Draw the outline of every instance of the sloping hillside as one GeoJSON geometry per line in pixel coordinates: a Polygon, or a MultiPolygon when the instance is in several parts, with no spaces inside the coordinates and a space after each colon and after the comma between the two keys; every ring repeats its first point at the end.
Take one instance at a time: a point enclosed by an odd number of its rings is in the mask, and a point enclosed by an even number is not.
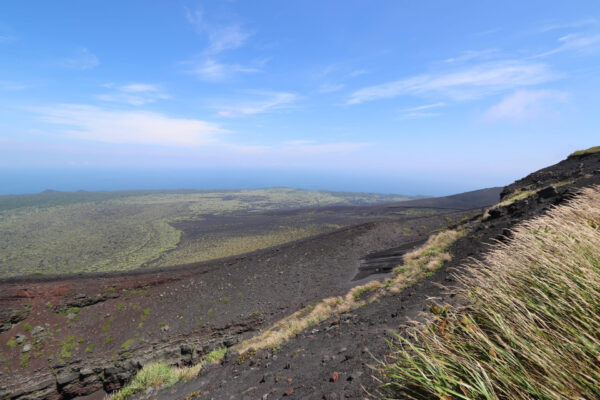
{"type": "MultiPolygon", "coordinates": [[[[495,207],[482,218],[459,223],[453,228],[469,231],[465,236],[456,240],[447,250],[452,259],[433,273],[395,293],[378,296],[380,288],[364,293],[367,303],[363,306],[335,314],[321,321],[317,320],[289,340],[275,347],[261,347],[259,342],[251,349],[241,346],[236,349],[246,349],[240,353],[234,348],[230,349],[220,365],[207,364],[197,377],[144,397],[167,399],[195,398],[234,399],[279,398],[283,396],[291,398],[355,399],[368,398],[369,394],[379,398],[384,397],[382,385],[388,378],[375,369],[387,355],[393,352],[386,340],[396,341],[395,331],[406,335],[415,324],[424,323],[443,312],[445,305],[458,306],[464,304],[464,299],[455,295],[453,289],[457,284],[453,275],[469,259],[485,260],[490,249],[489,244],[498,241],[510,241],[512,228],[545,213],[553,206],[567,203],[581,188],[600,183],[600,171],[595,168],[597,156],[587,156],[579,159],[584,164],[583,171],[568,174],[576,181],[564,184],[562,174],[556,172],[556,180],[529,179],[535,190],[527,196],[495,207]],[[376,297],[374,303],[367,300],[376,297]]],[[[432,249],[420,253],[429,253],[425,266],[431,262],[432,249]]],[[[553,166],[544,170],[553,175],[553,166]]],[[[407,264],[412,258],[405,258],[407,264]]]]}

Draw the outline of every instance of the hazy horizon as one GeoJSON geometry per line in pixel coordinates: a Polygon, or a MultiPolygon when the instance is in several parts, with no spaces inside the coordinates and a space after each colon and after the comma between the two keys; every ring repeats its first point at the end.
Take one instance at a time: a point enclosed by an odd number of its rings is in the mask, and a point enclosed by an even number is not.
{"type": "Polygon", "coordinates": [[[571,151],[598,145],[597,105],[600,99],[600,78],[594,65],[600,64],[600,2],[581,1],[575,5],[558,1],[507,1],[497,4],[472,1],[463,3],[331,1],[241,2],[184,0],[180,2],[115,1],[58,3],[42,1],[1,3],[0,12],[0,193],[34,192],[45,189],[128,189],[153,187],[226,188],[277,186],[388,193],[440,195],[505,184],[565,158],[571,151]]]}
{"type": "Polygon", "coordinates": [[[53,190],[71,192],[79,190],[93,191],[138,190],[176,190],[181,189],[204,190],[226,190],[286,187],[301,189],[352,192],[363,192],[417,196],[441,196],[508,184],[497,179],[486,185],[484,178],[474,182],[448,181],[442,177],[428,176],[402,177],[385,175],[375,176],[333,173],[313,170],[244,170],[184,169],[180,170],[136,169],[78,169],[80,170],[50,168],[42,170],[12,170],[0,169],[0,195],[40,193],[45,190],[53,190]]]}

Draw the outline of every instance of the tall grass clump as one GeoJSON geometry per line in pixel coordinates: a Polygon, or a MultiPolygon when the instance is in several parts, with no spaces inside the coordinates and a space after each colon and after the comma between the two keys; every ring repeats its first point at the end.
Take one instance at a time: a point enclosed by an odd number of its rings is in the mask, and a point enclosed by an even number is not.
{"type": "Polygon", "coordinates": [[[142,368],[131,381],[118,391],[110,395],[107,399],[114,400],[125,400],[136,394],[144,391],[149,388],[167,388],[182,380],[188,380],[198,375],[202,368],[202,363],[186,368],[179,368],[171,366],[165,363],[156,362],[147,365],[142,368]]]}
{"type": "Polygon", "coordinates": [[[548,214],[524,223],[515,229],[513,240],[505,244],[500,243],[481,261],[469,265],[461,279],[461,292],[469,301],[464,308],[447,310],[436,317],[426,330],[413,330],[406,339],[399,335],[394,345],[396,349],[383,363],[381,368],[386,377],[384,389],[391,398],[432,399],[600,399],[600,186],[584,190],[568,204],[553,208],[548,214]]]}
{"type": "Polygon", "coordinates": [[[128,398],[135,394],[143,391],[151,387],[167,387],[176,383],[179,379],[176,369],[164,363],[153,363],[146,366],[138,372],[134,379],[125,386],[119,391],[112,395],[109,399],[116,400],[123,400],[128,398]]]}

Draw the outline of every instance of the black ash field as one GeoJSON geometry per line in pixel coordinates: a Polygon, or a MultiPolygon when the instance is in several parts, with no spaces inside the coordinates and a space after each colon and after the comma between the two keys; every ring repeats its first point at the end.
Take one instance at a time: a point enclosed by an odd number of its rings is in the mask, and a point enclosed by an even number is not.
{"type": "Polygon", "coordinates": [[[464,304],[464,299],[455,295],[455,275],[469,259],[484,259],[492,242],[510,242],[512,229],[558,205],[569,204],[580,189],[600,184],[600,152],[573,156],[556,165],[537,172],[504,188],[495,188],[436,199],[424,199],[369,205],[329,204],[325,206],[251,210],[170,222],[181,234],[177,247],[131,271],[13,277],[0,280],[0,398],[25,399],[103,398],[108,393],[116,393],[115,398],[190,399],[273,399],[277,398],[326,399],[404,396],[392,386],[383,386],[390,379],[377,368],[395,351],[385,339],[395,341],[393,331],[405,335],[414,323],[426,323],[442,313],[443,309],[464,304]],[[214,260],[172,263],[166,260],[188,261],[201,247],[194,247],[206,233],[215,242],[232,239],[232,231],[255,237],[280,227],[312,225],[329,227],[297,239],[286,237],[279,242],[262,242],[253,249],[231,246],[238,254],[214,260]],[[180,249],[186,249],[181,258],[175,256],[180,249]],[[143,381],[157,370],[159,376],[143,381]]]}

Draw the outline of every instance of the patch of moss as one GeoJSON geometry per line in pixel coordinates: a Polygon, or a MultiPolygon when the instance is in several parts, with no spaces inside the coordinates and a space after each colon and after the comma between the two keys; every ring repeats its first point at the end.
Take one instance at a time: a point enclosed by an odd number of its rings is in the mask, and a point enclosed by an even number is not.
{"type": "Polygon", "coordinates": [[[20,365],[21,367],[25,367],[29,366],[30,361],[30,357],[29,353],[26,353],[22,355],[20,361],[20,365]]]}
{"type": "Polygon", "coordinates": [[[134,340],[133,339],[129,339],[121,345],[121,349],[123,350],[127,350],[133,343],[134,340]]]}
{"type": "Polygon", "coordinates": [[[600,146],[596,146],[583,150],[579,150],[574,152],[569,155],[569,158],[572,157],[588,154],[592,154],[595,153],[600,152],[600,146]]]}
{"type": "Polygon", "coordinates": [[[72,358],[72,355],[71,351],[74,350],[77,345],[75,336],[67,336],[66,340],[61,349],[60,358],[66,360],[72,358]]]}
{"type": "Polygon", "coordinates": [[[32,329],[32,325],[28,323],[25,323],[23,326],[23,330],[26,332],[31,331],[32,329]]]}
{"type": "Polygon", "coordinates": [[[101,326],[102,331],[107,332],[110,330],[114,322],[114,318],[112,317],[110,317],[110,318],[102,323],[101,326]]]}
{"type": "Polygon", "coordinates": [[[227,348],[225,347],[222,347],[215,349],[206,355],[205,360],[208,363],[217,363],[221,361],[224,357],[227,352],[227,348]]]}

